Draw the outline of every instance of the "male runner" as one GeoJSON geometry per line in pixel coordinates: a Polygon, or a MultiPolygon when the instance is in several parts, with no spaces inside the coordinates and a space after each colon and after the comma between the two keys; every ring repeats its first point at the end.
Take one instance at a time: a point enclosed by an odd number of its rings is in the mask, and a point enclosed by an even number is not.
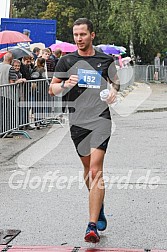
{"type": "Polygon", "coordinates": [[[119,89],[119,82],[117,78],[115,64],[112,56],[96,51],[92,45],[95,35],[92,22],[86,18],[80,18],[73,23],[73,32],[74,40],[77,45],[78,49],[76,52],[68,54],[62,57],[57,64],[55,73],[50,86],[49,93],[53,95],[56,95],[62,92],[68,94],[69,119],[70,125],[71,137],[84,167],[84,178],[89,191],[89,222],[86,230],[85,241],[94,243],[99,242],[100,238],[97,230],[102,231],[106,229],[107,223],[104,213],[104,203],[103,205],[105,191],[103,177],[103,164],[104,158],[111,132],[111,118],[108,105],[115,101],[117,92],[119,89]],[[112,83],[108,97],[105,102],[100,100],[100,91],[107,88],[108,82],[112,83]]]}

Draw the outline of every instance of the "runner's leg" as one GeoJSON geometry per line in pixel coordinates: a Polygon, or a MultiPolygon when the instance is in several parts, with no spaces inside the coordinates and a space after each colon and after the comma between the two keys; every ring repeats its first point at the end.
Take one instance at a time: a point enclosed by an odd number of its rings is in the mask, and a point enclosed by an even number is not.
{"type": "Polygon", "coordinates": [[[91,151],[90,166],[90,176],[92,177],[89,177],[90,183],[89,201],[90,221],[91,222],[97,223],[99,216],[100,211],[104,198],[105,192],[103,176],[103,163],[104,159],[105,151],[104,151],[100,149],[95,149],[91,148],[92,153],[91,151]]]}
{"type": "Polygon", "coordinates": [[[90,154],[89,156],[81,157],[80,157],[84,167],[84,175],[85,183],[89,191],[89,177],[90,163],[90,154]]]}
{"type": "Polygon", "coordinates": [[[103,150],[99,149],[92,149],[94,148],[90,149],[93,150],[90,156],[81,157],[81,160],[83,164],[84,168],[84,177],[87,188],[90,190],[89,195],[90,222],[94,222],[96,223],[98,219],[100,210],[104,199],[105,190],[104,187],[104,182],[102,178],[103,172],[103,164],[104,156],[105,152],[103,150]],[[89,183],[90,180],[90,185],[89,183]]]}

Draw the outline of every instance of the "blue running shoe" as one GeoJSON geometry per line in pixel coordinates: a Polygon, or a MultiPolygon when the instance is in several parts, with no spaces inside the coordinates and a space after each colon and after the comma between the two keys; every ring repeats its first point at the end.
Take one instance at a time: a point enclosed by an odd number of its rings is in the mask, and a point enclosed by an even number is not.
{"type": "Polygon", "coordinates": [[[97,231],[97,228],[95,223],[93,222],[89,222],[88,226],[86,230],[85,238],[84,238],[86,242],[97,243],[100,241],[100,237],[97,231]]]}
{"type": "Polygon", "coordinates": [[[104,206],[102,203],[102,205],[99,216],[97,223],[97,229],[100,231],[104,231],[105,230],[107,226],[107,222],[106,218],[104,214],[104,206]]]}

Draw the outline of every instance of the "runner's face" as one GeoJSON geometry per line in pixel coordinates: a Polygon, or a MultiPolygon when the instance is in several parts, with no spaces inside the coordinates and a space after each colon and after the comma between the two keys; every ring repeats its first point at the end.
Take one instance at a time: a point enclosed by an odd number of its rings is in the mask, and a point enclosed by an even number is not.
{"type": "Polygon", "coordinates": [[[73,28],[73,32],[74,40],[79,50],[84,51],[85,51],[91,47],[92,43],[93,38],[94,40],[95,34],[94,32],[90,33],[90,31],[88,29],[86,24],[83,24],[79,25],[75,25],[73,28]]]}

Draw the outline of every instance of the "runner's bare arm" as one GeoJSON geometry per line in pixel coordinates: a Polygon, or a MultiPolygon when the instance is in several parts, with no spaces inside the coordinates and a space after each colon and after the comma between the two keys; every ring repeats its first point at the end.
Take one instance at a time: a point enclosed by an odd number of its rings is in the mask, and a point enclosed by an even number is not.
{"type": "Polygon", "coordinates": [[[106,101],[108,104],[111,104],[115,102],[116,101],[116,97],[117,93],[120,89],[120,82],[117,74],[116,73],[112,81],[112,82],[109,80],[111,87],[109,95],[106,101]]]}
{"type": "Polygon", "coordinates": [[[53,78],[50,85],[49,90],[49,94],[52,95],[57,95],[61,93],[64,89],[70,89],[74,87],[78,82],[78,76],[76,75],[71,75],[68,80],[64,81],[62,81],[62,80],[55,77],[53,77],[53,78]]]}

